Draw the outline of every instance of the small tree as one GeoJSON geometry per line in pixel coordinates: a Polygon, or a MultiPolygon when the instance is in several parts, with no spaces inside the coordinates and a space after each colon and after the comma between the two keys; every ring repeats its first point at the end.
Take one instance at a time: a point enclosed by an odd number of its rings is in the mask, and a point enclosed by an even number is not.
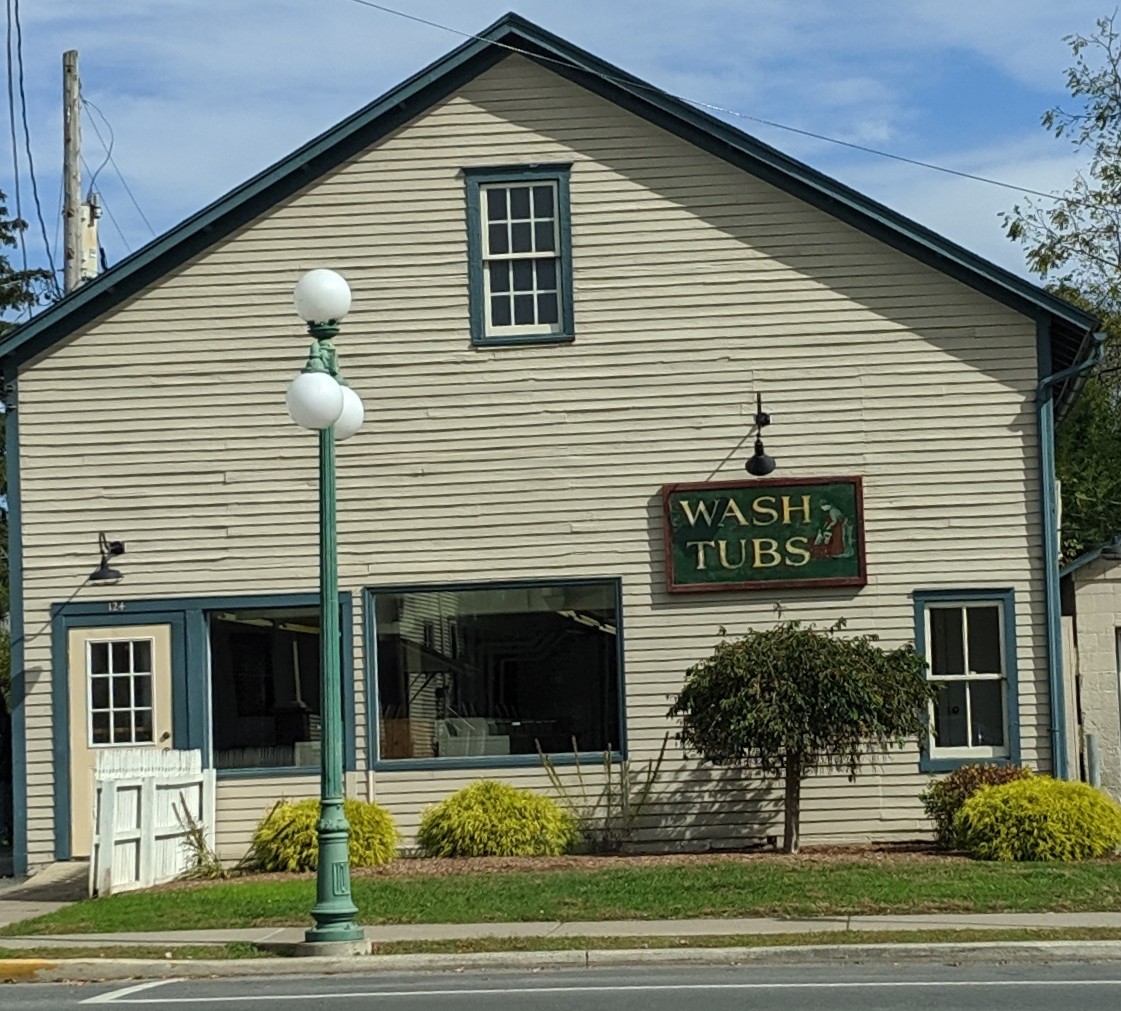
{"type": "Polygon", "coordinates": [[[845,769],[853,780],[864,757],[894,745],[901,747],[925,731],[928,706],[936,691],[924,675],[925,663],[910,644],[888,651],[876,645],[874,636],[841,637],[837,634],[844,626],[843,620],[825,631],[790,620],[766,630],[753,629],[740,639],[720,638],[711,657],[687,670],[685,684],[669,714],[683,719],[679,739],[711,764],[730,766],[755,765],[766,777],[785,779],[783,852],[798,851],[801,786],[805,777],[820,768],[845,769]]]}

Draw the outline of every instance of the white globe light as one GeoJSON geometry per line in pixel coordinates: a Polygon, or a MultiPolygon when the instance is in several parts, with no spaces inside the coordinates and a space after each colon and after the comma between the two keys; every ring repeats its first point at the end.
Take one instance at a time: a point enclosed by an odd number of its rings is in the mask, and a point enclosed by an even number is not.
{"type": "Polygon", "coordinates": [[[297,313],[305,322],[318,323],[341,320],[348,312],[351,305],[351,294],[348,284],[342,276],[333,270],[318,268],[305,273],[298,282],[294,291],[294,301],[297,313]]]}
{"type": "Polygon", "coordinates": [[[342,386],[343,404],[342,411],[333,427],[335,441],[342,441],[349,438],[359,430],[364,420],[364,407],[361,399],[349,386],[342,386]]]}
{"type": "Polygon", "coordinates": [[[288,389],[286,400],[289,415],[299,426],[313,430],[323,430],[331,427],[339,418],[344,405],[343,389],[332,376],[321,372],[302,372],[293,380],[288,389]]]}

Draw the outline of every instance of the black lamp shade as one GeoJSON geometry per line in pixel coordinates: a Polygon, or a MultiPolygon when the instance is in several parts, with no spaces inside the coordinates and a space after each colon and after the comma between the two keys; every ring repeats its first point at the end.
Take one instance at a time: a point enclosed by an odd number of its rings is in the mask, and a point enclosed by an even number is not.
{"type": "Polygon", "coordinates": [[[765,452],[762,440],[758,438],[755,443],[754,452],[745,465],[745,469],[750,475],[760,477],[765,476],[773,472],[776,466],[775,460],[765,452]]]}

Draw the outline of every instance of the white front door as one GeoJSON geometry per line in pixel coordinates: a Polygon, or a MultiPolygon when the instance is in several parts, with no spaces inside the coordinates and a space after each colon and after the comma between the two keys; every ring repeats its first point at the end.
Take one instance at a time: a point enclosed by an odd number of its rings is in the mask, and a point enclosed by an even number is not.
{"type": "Polygon", "coordinates": [[[70,629],[68,641],[68,658],[70,702],[71,855],[82,858],[90,856],[93,833],[93,785],[97,751],[106,748],[171,748],[172,742],[171,671],[171,626],[165,623],[124,627],[70,629]]]}

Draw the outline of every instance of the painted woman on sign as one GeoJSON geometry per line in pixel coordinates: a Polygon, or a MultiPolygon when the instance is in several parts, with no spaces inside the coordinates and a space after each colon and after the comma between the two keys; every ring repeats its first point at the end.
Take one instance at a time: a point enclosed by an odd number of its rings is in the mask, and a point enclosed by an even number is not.
{"type": "Polygon", "coordinates": [[[852,525],[850,519],[844,515],[840,509],[827,500],[821,500],[821,508],[823,515],[822,524],[816,533],[810,545],[810,551],[813,558],[817,559],[840,558],[852,558],[855,552],[852,533],[852,525]]]}

